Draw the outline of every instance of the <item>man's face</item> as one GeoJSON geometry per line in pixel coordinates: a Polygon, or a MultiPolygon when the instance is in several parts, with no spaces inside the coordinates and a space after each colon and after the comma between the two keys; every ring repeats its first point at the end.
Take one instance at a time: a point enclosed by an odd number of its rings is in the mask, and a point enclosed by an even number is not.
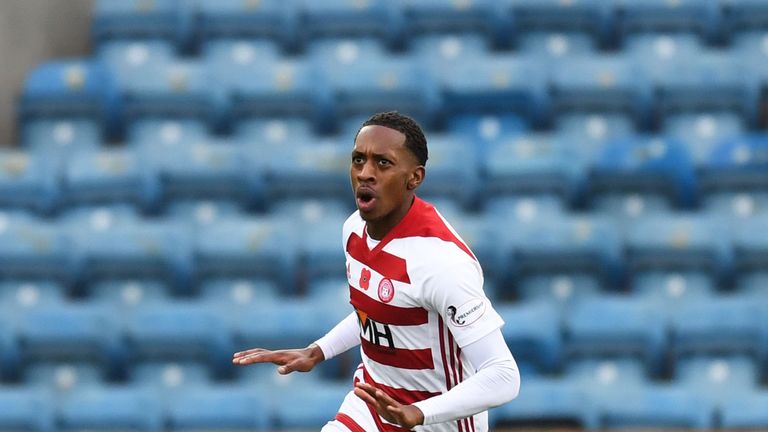
{"type": "Polygon", "coordinates": [[[423,177],[424,171],[411,151],[406,148],[404,134],[396,130],[376,125],[370,125],[362,128],[357,136],[351,158],[350,176],[357,206],[363,219],[369,223],[369,227],[374,223],[382,224],[388,230],[403,217],[410,206],[414,190],[423,177]]]}

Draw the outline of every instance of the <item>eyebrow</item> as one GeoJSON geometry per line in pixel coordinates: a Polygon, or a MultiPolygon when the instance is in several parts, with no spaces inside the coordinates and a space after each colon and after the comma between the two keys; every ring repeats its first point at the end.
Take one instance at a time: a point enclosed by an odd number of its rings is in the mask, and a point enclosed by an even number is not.
{"type": "MultiPolygon", "coordinates": [[[[392,161],[397,161],[396,155],[392,155],[380,153],[372,153],[372,157],[375,159],[386,159],[392,161]]],[[[353,156],[363,156],[367,155],[365,153],[355,149],[354,148],[351,154],[353,156]]]]}

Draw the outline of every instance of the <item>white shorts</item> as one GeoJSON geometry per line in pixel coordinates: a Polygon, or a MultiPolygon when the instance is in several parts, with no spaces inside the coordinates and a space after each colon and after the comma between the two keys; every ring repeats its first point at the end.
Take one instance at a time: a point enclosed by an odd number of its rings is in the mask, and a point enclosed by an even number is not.
{"type": "MultiPolygon", "coordinates": [[[[355,395],[351,390],[346,396],[340,407],[335,419],[329,422],[322,428],[321,432],[405,432],[410,430],[387,422],[362,400],[355,395]]],[[[476,428],[473,420],[471,428],[463,427],[457,422],[452,422],[436,424],[425,426],[417,426],[414,430],[422,432],[487,432],[487,413],[481,413],[474,417],[479,420],[476,428]]],[[[359,381],[365,382],[362,363],[354,373],[353,385],[359,381]]]]}

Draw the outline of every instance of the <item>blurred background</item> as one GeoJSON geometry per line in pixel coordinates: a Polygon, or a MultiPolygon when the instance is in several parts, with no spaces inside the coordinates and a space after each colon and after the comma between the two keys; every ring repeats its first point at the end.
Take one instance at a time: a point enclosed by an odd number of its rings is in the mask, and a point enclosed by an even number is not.
{"type": "Polygon", "coordinates": [[[317,430],[336,414],[360,357],[356,350],[321,365],[315,373],[278,376],[271,366],[232,367],[231,353],[250,347],[300,347],[314,341],[349,312],[341,236],[341,224],[354,209],[348,177],[349,155],[358,126],[374,112],[396,109],[415,117],[427,131],[430,155],[421,196],[434,203],[471,246],[484,267],[487,294],[507,323],[502,332],[523,373],[518,399],[491,411],[491,430],[644,428],[708,430],[768,429],[768,53],[768,2],[757,0],[5,0],[0,3],[0,141],[0,215],[0,430],[317,430]]]}

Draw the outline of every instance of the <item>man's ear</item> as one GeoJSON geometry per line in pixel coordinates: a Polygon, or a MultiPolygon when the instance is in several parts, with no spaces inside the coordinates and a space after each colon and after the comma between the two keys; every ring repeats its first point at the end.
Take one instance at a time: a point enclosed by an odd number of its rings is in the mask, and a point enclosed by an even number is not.
{"type": "Polygon", "coordinates": [[[413,170],[407,184],[408,190],[414,190],[420,186],[424,179],[426,173],[424,166],[419,166],[413,170]]]}

